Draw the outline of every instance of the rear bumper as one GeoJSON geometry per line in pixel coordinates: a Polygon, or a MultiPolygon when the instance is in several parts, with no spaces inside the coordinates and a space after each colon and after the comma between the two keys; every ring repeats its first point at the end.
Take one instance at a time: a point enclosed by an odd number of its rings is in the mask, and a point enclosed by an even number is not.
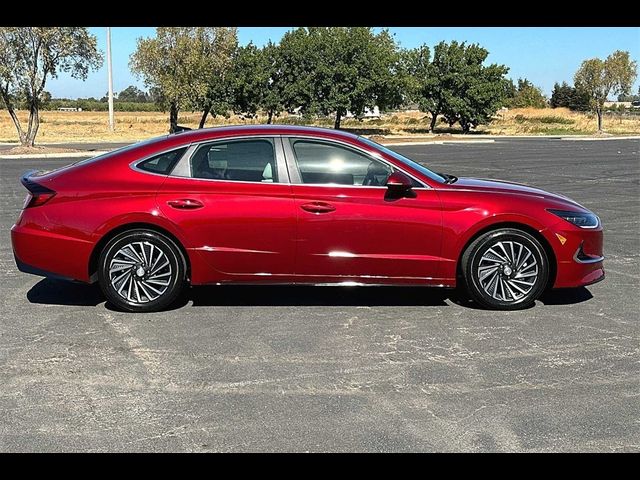
{"type": "Polygon", "coordinates": [[[67,277],[57,274],[53,272],[46,271],[23,262],[14,254],[15,263],[19,271],[30,274],[59,280],[74,281],[74,278],[67,277]]]}
{"type": "Polygon", "coordinates": [[[11,238],[14,256],[18,269],[23,272],[43,276],[70,280],[89,281],[88,268],[89,260],[93,247],[92,243],[31,226],[16,224],[11,228],[11,238]]]}

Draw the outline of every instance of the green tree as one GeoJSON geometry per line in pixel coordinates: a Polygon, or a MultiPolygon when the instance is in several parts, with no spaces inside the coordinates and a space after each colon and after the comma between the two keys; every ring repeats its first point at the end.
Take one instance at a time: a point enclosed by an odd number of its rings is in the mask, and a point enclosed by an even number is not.
{"type": "Polygon", "coordinates": [[[550,101],[550,106],[553,108],[564,107],[576,111],[588,111],[590,108],[590,102],[589,95],[564,82],[561,85],[555,82],[550,101]]]}
{"type": "Polygon", "coordinates": [[[553,108],[564,107],[569,108],[573,94],[575,89],[563,81],[561,85],[557,82],[555,82],[550,101],[550,106],[553,108]]]}
{"type": "Polygon", "coordinates": [[[148,95],[143,91],[134,85],[130,85],[118,93],[117,100],[123,102],[137,102],[142,103],[148,101],[148,95]]]}
{"type": "Polygon", "coordinates": [[[273,117],[278,115],[284,108],[282,97],[282,84],[279,61],[279,47],[270,42],[261,49],[251,43],[244,47],[239,48],[234,58],[231,85],[234,108],[235,112],[252,118],[261,110],[267,114],[267,123],[272,123],[273,117]]]}
{"type": "Polygon", "coordinates": [[[313,27],[308,29],[300,28],[286,34],[280,42],[280,59],[284,84],[283,89],[284,104],[290,112],[299,109],[301,113],[335,115],[334,128],[340,128],[342,117],[348,112],[360,117],[367,108],[372,109],[376,106],[383,109],[398,105],[401,101],[399,77],[397,73],[399,58],[398,47],[387,29],[375,34],[371,28],[359,27],[313,27]]]}
{"type": "Polygon", "coordinates": [[[217,48],[223,46],[220,51],[226,56],[226,43],[235,39],[235,29],[223,27],[157,27],[155,38],[140,38],[137,42],[137,47],[130,59],[130,68],[136,75],[140,75],[158,103],[169,110],[170,133],[176,131],[179,109],[187,107],[204,108],[211,89],[212,79],[221,60],[217,48]]]}
{"type": "Polygon", "coordinates": [[[614,52],[604,60],[595,58],[583,61],[579,69],[574,76],[575,87],[589,95],[591,109],[597,114],[598,132],[602,132],[603,108],[605,102],[610,94],[629,94],[632,85],[637,75],[637,63],[631,60],[628,52],[619,50],[614,52]]]}
{"type": "Polygon", "coordinates": [[[204,95],[195,94],[190,102],[191,106],[198,109],[202,112],[199,128],[203,128],[210,113],[214,118],[218,115],[228,116],[233,106],[233,100],[231,86],[231,72],[235,53],[238,47],[237,32],[235,28],[217,27],[208,29],[205,41],[205,48],[206,54],[204,58],[203,69],[206,73],[207,88],[204,95]]]}
{"type": "Polygon", "coordinates": [[[74,78],[86,79],[89,70],[101,67],[103,57],[97,49],[96,37],[91,35],[85,27],[0,27],[0,95],[17,130],[21,145],[33,147],[40,123],[39,112],[47,79],[57,77],[59,72],[68,72],[74,78]],[[24,96],[29,115],[25,129],[16,115],[15,98],[20,95],[24,96]]]}
{"type": "Polygon", "coordinates": [[[536,108],[545,108],[547,105],[547,100],[540,89],[534,85],[528,79],[524,78],[525,79],[519,79],[513,95],[508,97],[507,106],[514,108],[525,108],[529,107],[536,108]]]}
{"type": "Polygon", "coordinates": [[[485,67],[484,63],[488,55],[488,51],[476,44],[469,45],[454,41],[449,44],[441,41],[434,49],[433,57],[431,60],[428,47],[424,45],[405,54],[406,72],[411,77],[408,81],[410,94],[421,110],[431,114],[430,132],[434,130],[438,116],[442,114],[450,126],[459,121],[465,133],[477,125],[488,122],[502,104],[513,85],[505,78],[508,68],[502,65],[492,64],[485,67]]]}

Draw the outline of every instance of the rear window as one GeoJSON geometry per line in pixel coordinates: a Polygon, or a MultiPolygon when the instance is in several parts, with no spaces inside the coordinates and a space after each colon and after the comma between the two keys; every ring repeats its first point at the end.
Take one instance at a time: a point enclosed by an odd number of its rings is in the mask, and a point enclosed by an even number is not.
{"type": "Polygon", "coordinates": [[[184,147],[157,155],[137,164],[137,168],[148,172],[166,175],[169,175],[178,161],[186,151],[187,147],[184,147]]]}

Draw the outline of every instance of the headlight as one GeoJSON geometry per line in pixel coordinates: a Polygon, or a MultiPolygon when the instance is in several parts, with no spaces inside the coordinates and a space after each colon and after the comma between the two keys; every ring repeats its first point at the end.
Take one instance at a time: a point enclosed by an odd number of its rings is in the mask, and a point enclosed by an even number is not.
{"type": "Polygon", "coordinates": [[[581,228],[589,229],[598,227],[600,223],[599,217],[592,213],[587,213],[552,209],[548,209],[549,212],[581,228]]]}

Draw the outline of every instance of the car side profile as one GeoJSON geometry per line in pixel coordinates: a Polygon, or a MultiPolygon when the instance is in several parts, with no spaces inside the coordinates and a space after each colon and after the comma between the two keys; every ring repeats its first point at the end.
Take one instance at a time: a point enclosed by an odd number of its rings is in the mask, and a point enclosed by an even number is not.
{"type": "Polygon", "coordinates": [[[173,303],[185,286],[228,283],[273,284],[403,285],[463,287],[477,304],[494,309],[516,309],[530,306],[546,289],[585,286],[603,279],[603,230],[598,216],[569,198],[524,185],[440,174],[366,138],[330,129],[271,125],[223,127],[182,132],[139,143],[47,173],[29,172],[21,179],[29,194],[11,234],[16,263],[20,271],[89,283],[98,282],[108,301],[120,309],[137,312],[161,310],[173,303]]]}

